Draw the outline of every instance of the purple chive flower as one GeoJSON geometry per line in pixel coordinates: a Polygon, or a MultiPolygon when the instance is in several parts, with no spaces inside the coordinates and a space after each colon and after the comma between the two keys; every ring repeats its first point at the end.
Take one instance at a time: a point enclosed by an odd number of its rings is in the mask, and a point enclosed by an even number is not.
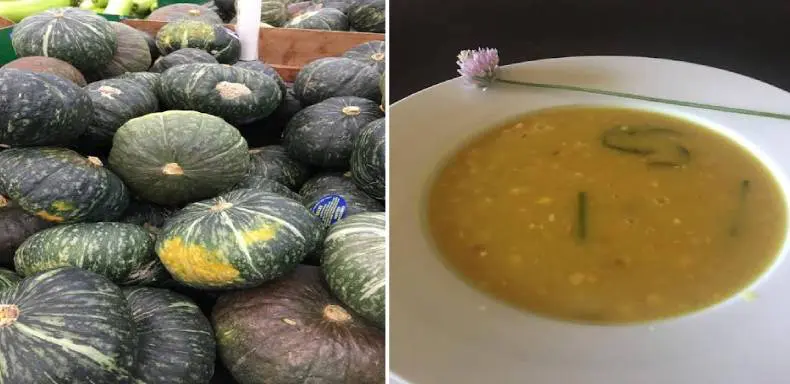
{"type": "Polygon", "coordinates": [[[458,72],[465,80],[468,83],[484,89],[491,85],[497,76],[499,59],[497,50],[490,48],[479,48],[476,50],[464,50],[459,53],[457,64],[459,67],[458,72]]]}

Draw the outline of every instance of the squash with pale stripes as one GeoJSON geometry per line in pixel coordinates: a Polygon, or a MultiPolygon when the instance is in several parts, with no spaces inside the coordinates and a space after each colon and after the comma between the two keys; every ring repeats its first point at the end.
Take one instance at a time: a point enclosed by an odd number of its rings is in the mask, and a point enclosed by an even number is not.
{"type": "Polygon", "coordinates": [[[8,269],[0,268],[0,290],[1,290],[15,286],[21,279],[16,273],[8,269]]]}

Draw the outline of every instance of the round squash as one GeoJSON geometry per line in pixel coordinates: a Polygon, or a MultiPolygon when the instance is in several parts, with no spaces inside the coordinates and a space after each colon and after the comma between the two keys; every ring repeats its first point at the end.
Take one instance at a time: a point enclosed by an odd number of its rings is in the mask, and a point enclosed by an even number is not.
{"type": "Polygon", "coordinates": [[[280,277],[291,270],[321,244],[323,229],[317,219],[298,202],[275,194],[247,189],[231,191],[213,199],[191,204],[172,216],[166,223],[156,245],[157,254],[174,279],[185,285],[206,289],[232,289],[250,287],[280,277]]]}
{"type": "Polygon", "coordinates": [[[311,105],[335,96],[357,96],[378,102],[381,97],[379,87],[380,74],[377,70],[363,63],[351,59],[330,57],[313,61],[303,67],[298,73],[293,87],[296,97],[305,105],[311,105]]]}
{"type": "Polygon", "coordinates": [[[384,41],[370,41],[358,45],[350,49],[342,54],[343,57],[359,61],[368,65],[376,69],[379,73],[384,74],[386,67],[386,45],[384,41]]]}
{"type": "Polygon", "coordinates": [[[179,65],[197,63],[203,63],[216,64],[218,63],[214,56],[203,50],[195,48],[182,48],[156,60],[150,69],[150,72],[161,73],[172,67],[179,65]]]}
{"type": "Polygon", "coordinates": [[[6,363],[0,371],[0,383],[136,383],[130,374],[135,364],[137,339],[130,309],[120,289],[104,277],[78,268],[60,268],[25,278],[14,287],[0,291],[0,337],[3,341],[2,360],[6,363]]]}
{"type": "Polygon", "coordinates": [[[147,16],[145,20],[168,22],[183,20],[189,20],[200,21],[212,24],[223,24],[224,22],[218,14],[207,7],[195,4],[183,3],[172,4],[156,9],[147,16]]]}
{"type": "Polygon", "coordinates": [[[282,27],[288,19],[287,6],[283,0],[263,0],[261,6],[261,14],[260,21],[275,27],[282,27]]]}
{"type": "Polygon", "coordinates": [[[73,141],[85,131],[86,122],[91,121],[92,111],[92,103],[87,93],[72,82],[50,74],[33,72],[9,68],[0,69],[0,104],[3,110],[0,116],[0,143],[10,146],[28,146],[65,145],[73,141]]]}
{"type": "Polygon", "coordinates": [[[324,243],[321,265],[324,276],[332,292],[346,305],[373,323],[383,328],[386,321],[386,221],[386,215],[382,212],[366,212],[342,220],[330,228],[324,243]]]}
{"type": "Polygon", "coordinates": [[[383,116],[378,104],[372,101],[357,97],[333,97],[308,107],[298,112],[287,125],[283,137],[283,145],[291,157],[308,164],[323,168],[342,169],[348,169],[355,140],[362,128],[369,123],[383,116]]]}
{"type": "Polygon", "coordinates": [[[333,8],[322,8],[316,10],[304,12],[291,19],[284,27],[289,28],[337,31],[347,31],[349,27],[348,19],[344,13],[337,9],[333,8]]]}
{"type": "Polygon", "coordinates": [[[160,100],[168,109],[193,110],[218,116],[233,124],[245,124],[268,117],[280,104],[282,95],[277,83],[270,77],[261,73],[231,66],[216,64],[187,64],[173,67],[162,73],[159,96],[160,100]]]}
{"type": "Polygon", "coordinates": [[[216,13],[222,18],[223,22],[228,23],[236,16],[235,0],[213,0],[202,4],[206,7],[210,9],[216,13]]]}
{"type": "Polygon", "coordinates": [[[129,72],[118,76],[116,79],[120,79],[129,80],[143,85],[156,95],[158,88],[160,80],[160,74],[156,73],[148,72],[129,72]]]}
{"type": "Polygon", "coordinates": [[[112,59],[117,46],[117,38],[111,23],[93,12],[75,8],[54,8],[27,17],[14,27],[12,38],[12,45],[18,57],[33,56],[45,56],[58,58],[69,63],[84,73],[99,70],[109,63],[112,59]]]}
{"type": "Polygon", "coordinates": [[[319,268],[301,265],[292,273],[282,278],[253,289],[226,293],[219,298],[211,314],[221,360],[240,384],[303,383],[308,378],[319,378],[322,384],[385,383],[385,340],[383,332],[367,323],[345,307],[327,291],[322,280],[319,268]]]}
{"type": "Polygon", "coordinates": [[[152,64],[152,60],[148,44],[142,32],[128,25],[118,22],[110,22],[114,30],[117,37],[117,47],[113,56],[110,62],[96,72],[93,76],[96,79],[105,79],[113,77],[129,72],[140,72],[147,71],[152,64]]]}
{"type": "Polygon", "coordinates": [[[206,51],[214,56],[219,63],[232,64],[239,60],[241,49],[240,42],[236,34],[220,24],[212,24],[201,21],[189,20],[181,20],[168,23],[159,30],[156,37],[157,46],[162,54],[166,55],[182,48],[198,48],[206,51]]]}
{"type": "Polygon", "coordinates": [[[290,157],[282,146],[276,145],[250,149],[249,152],[251,160],[250,171],[250,175],[259,176],[276,181],[286,186],[292,190],[298,190],[310,176],[313,173],[309,166],[290,157]]]}
{"type": "Polygon", "coordinates": [[[135,377],[147,384],[205,384],[213,377],[216,355],[216,344],[210,322],[193,301],[183,295],[163,289],[143,287],[130,287],[123,290],[131,310],[138,336],[137,364],[133,372],[135,377]]]}
{"type": "Polygon", "coordinates": [[[13,148],[0,152],[0,185],[4,187],[8,197],[25,210],[47,221],[59,223],[110,221],[119,218],[128,205],[129,195],[123,183],[115,174],[104,168],[99,158],[91,157],[86,158],[71,150],[51,147],[37,147],[35,148],[13,148]]]}
{"type": "Polygon", "coordinates": [[[14,254],[19,246],[29,237],[35,233],[54,225],[25,211],[0,195],[0,266],[12,266],[14,254]]]}
{"type": "Polygon", "coordinates": [[[324,224],[329,226],[346,217],[365,212],[380,212],[385,210],[382,204],[359,189],[348,174],[332,173],[324,173],[316,176],[307,181],[298,192],[302,197],[303,204],[312,212],[319,217],[324,224]]]}
{"type": "Polygon", "coordinates": [[[28,276],[41,272],[67,266],[78,267],[104,276],[117,284],[141,284],[153,282],[159,277],[155,274],[157,261],[153,251],[154,240],[145,229],[135,224],[108,222],[100,223],[82,223],[58,226],[41,231],[31,236],[18,248],[14,259],[17,272],[23,276],[28,276]]]}
{"type": "Polygon", "coordinates": [[[381,200],[385,199],[386,175],[386,133],[385,120],[381,118],[370,123],[363,128],[355,141],[350,163],[352,178],[358,187],[372,197],[381,200]]]}
{"type": "Polygon", "coordinates": [[[108,79],[92,83],[85,87],[93,104],[93,118],[83,138],[89,142],[101,148],[109,148],[112,143],[112,139],[118,129],[124,124],[131,119],[158,111],[158,101],[155,93],[150,90],[146,84],[120,79],[108,79]]]}
{"type": "Polygon", "coordinates": [[[361,32],[366,32],[385,33],[386,17],[385,0],[354,0],[351,4],[347,12],[350,24],[354,30],[361,32]]]}
{"type": "Polygon", "coordinates": [[[12,68],[30,71],[40,73],[48,73],[71,81],[81,87],[85,86],[87,83],[82,73],[69,63],[55,58],[43,56],[29,56],[16,59],[4,65],[2,68],[12,68]]]}
{"type": "Polygon", "coordinates": [[[249,171],[248,147],[238,130],[218,117],[192,111],[168,111],[148,115],[130,120],[117,131],[109,157],[110,166],[139,197],[151,202],[164,205],[177,205],[214,196],[238,183],[249,171]]]}
{"type": "Polygon", "coordinates": [[[16,273],[8,269],[0,268],[0,291],[9,288],[13,287],[17,285],[21,279],[16,273]]]}
{"type": "Polygon", "coordinates": [[[270,77],[276,81],[283,95],[286,93],[287,89],[286,83],[277,71],[271,66],[258,60],[251,61],[240,61],[234,64],[234,67],[237,67],[251,70],[262,73],[270,77]]]}
{"type": "Polygon", "coordinates": [[[284,185],[274,180],[259,176],[253,175],[249,175],[232,189],[253,189],[258,191],[274,193],[297,201],[301,201],[301,196],[284,185]]]}

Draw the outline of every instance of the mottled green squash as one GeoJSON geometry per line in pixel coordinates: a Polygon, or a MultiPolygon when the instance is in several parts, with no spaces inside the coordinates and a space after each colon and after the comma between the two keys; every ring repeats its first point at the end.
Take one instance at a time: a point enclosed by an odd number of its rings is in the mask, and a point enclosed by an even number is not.
{"type": "Polygon", "coordinates": [[[0,72],[0,120],[0,143],[9,146],[27,146],[66,145],[81,135],[86,130],[86,122],[90,122],[92,111],[92,104],[86,92],[71,81],[46,73],[39,73],[4,67],[0,72]]]}
{"type": "Polygon", "coordinates": [[[288,19],[287,7],[283,0],[263,0],[261,4],[261,14],[260,21],[275,27],[282,27],[288,19]]]}
{"type": "Polygon", "coordinates": [[[161,271],[157,268],[158,261],[153,252],[154,239],[143,227],[133,224],[109,222],[83,223],[58,226],[41,231],[31,236],[18,248],[14,259],[17,272],[23,276],[28,276],[41,272],[67,266],[78,267],[104,276],[117,284],[147,284],[161,278],[161,271]]]}
{"type": "Polygon", "coordinates": [[[218,14],[207,7],[195,4],[185,3],[172,4],[156,9],[147,16],[145,20],[168,22],[183,20],[190,20],[201,21],[213,24],[223,24],[223,21],[218,14]]]}
{"type": "Polygon", "coordinates": [[[379,212],[384,211],[384,206],[377,200],[369,196],[354,183],[349,174],[333,173],[324,173],[315,176],[306,182],[299,191],[304,205],[312,212],[319,217],[326,226],[331,225],[344,218],[364,212],[379,212]]]}
{"type": "Polygon", "coordinates": [[[35,233],[44,229],[51,227],[53,223],[48,222],[29,213],[0,195],[0,266],[6,266],[11,267],[13,264],[13,258],[17,248],[29,237],[35,233]]]}
{"type": "Polygon", "coordinates": [[[354,0],[351,4],[347,12],[350,24],[354,30],[361,32],[370,32],[385,33],[386,19],[385,0],[354,0]]]}
{"type": "Polygon", "coordinates": [[[152,59],[148,43],[142,32],[128,25],[118,22],[111,22],[113,28],[117,37],[117,47],[111,60],[96,72],[96,76],[101,79],[106,79],[120,75],[129,72],[140,72],[147,71],[152,63],[152,59]]]}
{"type": "Polygon", "coordinates": [[[240,61],[234,64],[234,67],[242,68],[251,70],[262,73],[270,77],[276,81],[283,95],[287,92],[287,87],[285,82],[278,72],[270,65],[262,62],[258,60],[253,60],[251,61],[240,61]]]}
{"type": "Polygon", "coordinates": [[[250,175],[259,176],[276,181],[295,191],[299,189],[309,178],[313,172],[309,166],[289,156],[284,147],[277,145],[273,145],[263,147],[250,149],[249,153],[251,161],[250,171],[250,175]]]}
{"type": "Polygon", "coordinates": [[[158,31],[156,38],[157,46],[162,54],[166,55],[182,48],[198,48],[206,51],[216,58],[219,63],[232,64],[239,60],[241,49],[240,42],[236,34],[222,25],[193,20],[179,20],[167,24],[158,31]]]}
{"type": "Polygon", "coordinates": [[[262,73],[220,64],[187,64],[170,68],[161,75],[159,99],[168,109],[194,110],[218,116],[233,124],[244,124],[263,119],[271,114],[280,104],[282,94],[275,80],[262,73]]]}
{"type": "Polygon", "coordinates": [[[157,254],[174,279],[188,286],[207,289],[234,289],[254,286],[279,277],[290,271],[310,253],[318,247],[323,237],[323,229],[316,217],[296,201],[276,194],[248,189],[241,189],[226,193],[216,198],[188,205],[170,218],[166,223],[156,245],[157,254]]]}
{"type": "Polygon", "coordinates": [[[355,141],[350,163],[352,178],[358,187],[372,197],[381,200],[385,199],[386,175],[386,131],[385,120],[381,118],[370,123],[363,128],[355,141]]]}
{"type": "Polygon", "coordinates": [[[350,96],[343,97],[333,97],[305,108],[298,112],[288,123],[283,135],[283,145],[291,157],[308,164],[319,167],[333,169],[348,169],[354,143],[361,129],[369,123],[383,116],[378,104],[368,99],[350,96]]]}
{"type": "Polygon", "coordinates": [[[21,279],[15,272],[8,269],[0,268],[0,291],[9,288],[16,286],[21,279]]]}
{"type": "Polygon", "coordinates": [[[41,73],[48,73],[71,81],[81,87],[85,86],[87,83],[85,78],[80,71],[70,64],[62,60],[51,57],[41,56],[29,56],[16,59],[2,66],[2,68],[11,68],[41,73]]]}
{"type": "Polygon", "coordinates": [[[183,295],[163,289],[143,287],[130,287],[123,290],[132,312],[138,336],[137,364],[134,370],[134,376],[146,384],[206,384],[213,375],[216,355],[216,344],[210,322],[193,301],[183,295]]]}
{"type": "Polygon", "coordinates": [[[239,384],[302,383],[342,384],[385,383],[385,333],[369,324],[332,296],[322,280],[319,268],[301,265],[291,274],[256,288],[226,293],[219,298],[211,316],[221,360],[239,384]]]}
{"type": "Polygon", "coordinates": [[[358,214],[342,220],[330,228],[324,243],[321,265],[324,276],[331,290],[344,304],[383,329],[386,321],[386,234],[386,215],[382,212],[368,212],[358,214]]]}
{"type": "Polygon", "coordinates": [[[157,97],[146,84],[122,79],[108,79],[91,83],[85,88],[93,104],[93,119],[82,139],[100,148],[109,148],[112,143],[112,138],[120,127],[131,119],[155,112],[159,109],[157,97]]]}
{"type": "Polygon", "coordinates": [[[0,383],[92,383],[139,384],[130,374],[135,365],[137,339],[130,309],[120,289],[105,277],[77,268],[61,268],[26,278],[14,287],[0,291],[0,337],[3,347],[0,351],[0,383]]]}
{"type": "Polygon", "coordinates": [[[297,201],[301,201],[301,196],[284,185],[274,180],[260,176],[254,175],[248,175],[232,189],[252,189],[264,192],[269,192],[293,199],[297,201]]]}
{"type": "Polygon", "coordinates": [[[375,69],[359,61],[346,58],[329,57],[316,60],[309,63],[302,68],[297,75],[293,88],[296,96],[304,105],[311,105],[335,96],[356,96],[378,102],[381,97],[379,87],[380,73],[375,69]]]}
{"type": "Polygon", "coordinates": [[[304,12],[292,18],[289,22],[285,24],[284,28],[310,29],[317,30],[340,31],[346,31],[350,28],[347,16],[338,9],[330,8],[321,8],[316,10],[304,12]]]}
{"type": "Polygon", "coordinates": [[[111,61],[117,46],[117,38],[111,23],[93,12],[75,8],[53,8],[27,17],[14,27],[12,38],[12,45],[18,57],[32,56],[45,56],[58,58],[69,63],[81,71],[90,72],[101,69],[111,61]]]}
{"type": "Polygon", "coordinates": [[[156,60],[150,69],[150,72],[161,73],[172,67],[179,65],[197,63],[203,63],[216,64],[218,63],[214,56],[203,50],[195,48],[182,48],[156,60]]]}
{"type": "Polygon", "coordinates": [[[13,148],[0,152],[0,183],[9,197],[25,210],[45,220],[58,223],[109,221],[119,218],[128,205],[129,197],[127,189],[121,180],[112,172],[104,168],[99,158],[91,157],[86,158],[75,152],[67,149],[50,147],[38,147],[36,148],[13,148]]]}
{"type": "Polygon", "coordinates": [[[358,45],[350,49],[342,54],[343,57],[359,61],[377,69],[379,73],[384,74],[386,67],[386,45],[384,41],[370,41],[358,45]]]}
{"type": "Polygon", "coordinates": [[[177,205],[214,196],[238,183],[248,172],[250,163],[247,144],[236,128],[217,117],[193,111],[168,111],[148,115],[130,120],[116,132],[109,158],[110,166],[138,196],[148,201],[163,205],[177,205]]]}
{"type": "Polygon", "coordinates": [[[160,80],[160,74],[156,73],[148,72],[129,72],[118,76],[116,79],[130,80],[144,85],[151,91],[155,94],[157,93],[160,80]]]}

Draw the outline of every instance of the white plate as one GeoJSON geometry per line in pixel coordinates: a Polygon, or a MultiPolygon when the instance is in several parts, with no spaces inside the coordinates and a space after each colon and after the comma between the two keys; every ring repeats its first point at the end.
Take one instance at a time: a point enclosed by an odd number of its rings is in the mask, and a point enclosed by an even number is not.
{"type": "MultiPolygon", "coordinates": [[[[592,104],[646,108],[686,117],[734,134],[768,158],[779,175],[790,174],[790,121],[696,109],[573,92],[498,85],[484,92],[466,88],[458,78],[424,90],[393,105],[390,110],[390,291],[390,329],[391,371],[406,383],[419,384],[782,384],[790,382],[790,262],[777,262],[769,275],[750,288],[749,300],[743,295],[698,313],[648,325],[620,326],[597,326],[573,324],[534,316],[491,298],[466,285],[441,263],[432,249],[422,223],[425,190],[440,161],[472,135],[531,110],[570,104],[592,104]]],[[[574,57],[530,62],[503,67],[503,78],[573,85],[790,114],[790,94],[775,87],[731,72],[683,62],[637,57],[574,57]]]]}

